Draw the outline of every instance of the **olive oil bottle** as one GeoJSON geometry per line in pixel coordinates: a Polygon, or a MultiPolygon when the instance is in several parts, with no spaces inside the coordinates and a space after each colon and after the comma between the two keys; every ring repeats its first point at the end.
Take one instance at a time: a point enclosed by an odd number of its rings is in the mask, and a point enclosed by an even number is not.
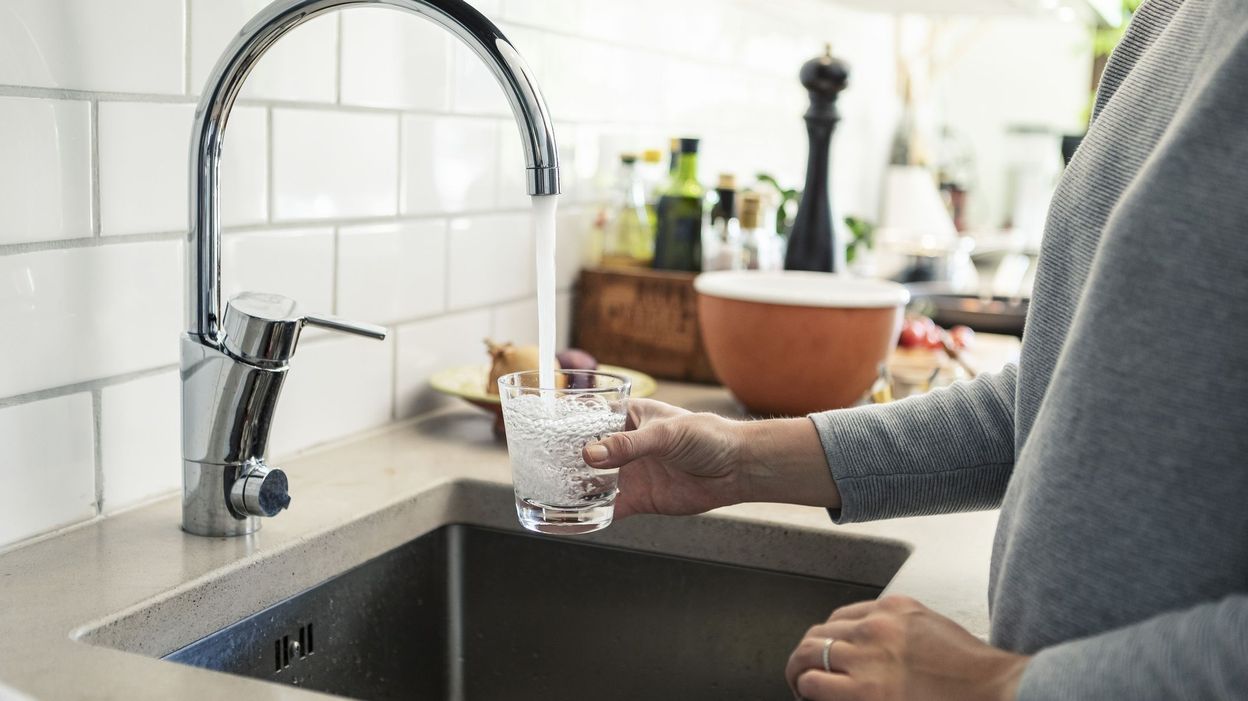
{"type": "Polygon", "coordinates": [[[700,272],[702,268],[702,238],[704,189],[697,179],[697,156],[699,140],[695,138],[681,138],[680,151],[676,169],[671,180],[661,193],[656,210],[657,214],[654,268],[661,269],[700,272]]]}
{"type": "Polygon", "coordinates": [[[654,249],[653,231],[644,196],[644,185],[636,168],[637,156],[631,153],[625,153],[620,156],[621,163],[620,178],[622,185],[613,219],[607,227],[604,245],[603,265],[613,267],[649,267],[654,249]]]}

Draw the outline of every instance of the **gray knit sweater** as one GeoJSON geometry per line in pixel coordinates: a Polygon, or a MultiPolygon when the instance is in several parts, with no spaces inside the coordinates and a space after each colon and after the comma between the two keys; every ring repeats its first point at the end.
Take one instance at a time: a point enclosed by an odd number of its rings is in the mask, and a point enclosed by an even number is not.
{"type": "Polygon", "coordinates": [[[1019,366],[897,404],[813,415],[844,505],[834,517],[843,522],[1002,507],[991,572],[992,643],[1011,650],[1036,654],[1026,669],[1018,699],[1160,700],[1181,699],[1248,699],[1248,0],[1146,0],[1105,70],[1090,131],[1062,178],[1050,211],[1019,366]]]}

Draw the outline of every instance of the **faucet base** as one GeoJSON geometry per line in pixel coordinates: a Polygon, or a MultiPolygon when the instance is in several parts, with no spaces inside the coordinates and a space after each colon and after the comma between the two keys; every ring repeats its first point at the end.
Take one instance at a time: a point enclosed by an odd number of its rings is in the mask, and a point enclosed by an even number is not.
{"type": "Polygon", "coordinates": [[[226,537],[246,535],[257,531],[261,526],[261,518],[253,516],[235,516],[227,506],[230,489],[237,477],[239,466],[207,464],[183,460],[183,513],[182,530],[195,535],[214,537],[226,537]]]}

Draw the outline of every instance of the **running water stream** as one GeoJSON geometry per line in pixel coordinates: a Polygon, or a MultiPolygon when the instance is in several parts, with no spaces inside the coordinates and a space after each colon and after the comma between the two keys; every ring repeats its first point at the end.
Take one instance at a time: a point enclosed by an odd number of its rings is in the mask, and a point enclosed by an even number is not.
{"type": "Polygon", "coordinates": [[[555,388],[554,369],[556,353],[556,281],[555,277],[556,263],[556,217],[557,195],[532,196],[533,206],[531,216],[535,242],[536,272],[536,284],[538,316],[539,386],[543,388],[555,388]]]}

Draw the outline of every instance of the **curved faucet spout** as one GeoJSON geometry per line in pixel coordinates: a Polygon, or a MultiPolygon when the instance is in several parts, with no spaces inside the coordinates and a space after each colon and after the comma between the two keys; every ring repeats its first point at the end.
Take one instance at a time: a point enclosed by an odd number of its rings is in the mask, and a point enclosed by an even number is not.
{"type": "Polygon", "coordinates": [[[527,184],[530,195],[554,195],[559,193],[559,176],[555,136],[550,116],[530,68],[500,30],[487,18],[462,0],[276,0],[247,23],[220,59],[209,78],[196,113],[190,156],[190,224],[188,245],[187,310],[189,337],[202,344],[218,347],[221,324],[220,273],[219,163],[227,120],[243,82],[262,55],[286,33],[315,16],[351,6],[389,7],[409,11],[435,22],[463,41],[487,64],[503,88],[521,131],[527,167],[527,184]]]}

